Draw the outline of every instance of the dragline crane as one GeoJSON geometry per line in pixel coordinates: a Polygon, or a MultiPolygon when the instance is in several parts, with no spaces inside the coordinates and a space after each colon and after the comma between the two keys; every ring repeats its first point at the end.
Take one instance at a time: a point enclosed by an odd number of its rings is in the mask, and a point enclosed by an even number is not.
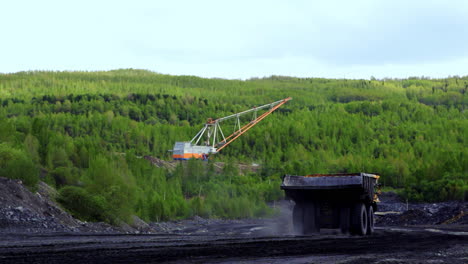
{"type": "Polygon", "coordinates": [[[267,104],[221,118],[215,119],[209,118],[201,130],[188,142],[176,142],[173,151],[173,158],[176,160],[185,160],[193,158],[206,160],[208,155],[217,153],[227,146],[274,111],[293,98],[289,97],[282,100],[267,104]],[[234,120],[234,132],[226,137],[223,132],[220,124],[227,120],[234,120]],[[253,114],[252,120],[246,124],[242,126],[240,117],[248,114],[253,114]],[[268,110],[259,116],[256,114],[261,110],[268,110]]]}

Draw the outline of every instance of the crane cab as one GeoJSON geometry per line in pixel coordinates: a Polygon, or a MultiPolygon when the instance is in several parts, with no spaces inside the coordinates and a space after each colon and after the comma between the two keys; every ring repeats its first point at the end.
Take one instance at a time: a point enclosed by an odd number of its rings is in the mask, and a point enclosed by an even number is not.
{"type": "Polygon", "coordinates": [[[201,159],[205,160],[207,159],[209,154],[217,153],[216,148],[209,146],[202,146],[194,145],[193,146],[191,142],[176,142],[173,149],[173,159],[176,160],[186,160],[194,158],[197,159],[201,159]]]}

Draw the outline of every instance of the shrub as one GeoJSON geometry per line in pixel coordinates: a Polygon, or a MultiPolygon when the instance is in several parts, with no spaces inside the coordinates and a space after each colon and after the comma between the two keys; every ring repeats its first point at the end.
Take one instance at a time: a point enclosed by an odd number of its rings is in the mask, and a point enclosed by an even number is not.
{"type": "Polygon", "coordinates": [[[427,201],[432,202],[452,200],[466,200],[468,193],[468,184],[467,177],[462,174],[454,174],[446,173],[443,178],[433,181],[422,180],[418,184],[414,184],[407,187],[403,193],[404,197],[409,200],[418,202],[427,201]]]}
{"type": "Polygon", "coordinates": [[[76,217],[81,220],[90,221],[102,221],[111,223],[115,223],[116,219],[109,211],[109,206],[106,201],[102,196],[98,195],[92,195],[84,189],[80,187],[68,186],[63,188],[59,191],[59,195],[57,200],[69,211],[76,217]]]}
{"type": "Polygon", "coordinates": [[[73,168],[65,167],[58,167],[56,168],[50,172],[51,177],[54,179],[55,184],[59,187],[67,185],[73,185],[77,184],[78,180],[78,173],[73,168]]]}
{"type": "Polygon", "coordinates": [[[14,179],[18,179],[22,180],[25,185],[29,187],[35,187],[39,179],[38,176],[38,169],[33,161],[25,151],[18,149],[12,147],[5,143],[0,143],[0,176],[9,178],[14,179]]]}
{"type": "Polygon", "coordinates": [[[203,199],[198,196],[192,198],[189,203],[190,211],[190,212],[192,216],[196,216],[197,215],[201,217],[208,218],[210,215],[210,211],[206,204],[205,205],[204,199],[203,199]]]}

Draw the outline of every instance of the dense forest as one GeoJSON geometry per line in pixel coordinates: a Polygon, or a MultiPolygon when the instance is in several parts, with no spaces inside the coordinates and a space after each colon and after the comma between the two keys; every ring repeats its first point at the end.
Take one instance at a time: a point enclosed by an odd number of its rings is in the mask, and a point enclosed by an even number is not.
{"type": "Polygon", "coordinates": [[[20,179],[33,190],[40,179],[58,188],[57,201],[79,218],[86,220],[111,222],[130,221],[132,214],[148,221],[160,221],[194,216],[230,218],[266,216],[275,212],[267,203],[283,198],[279,188],[281,175],[338,172],[374,172],[380,174],[382,186],[396,189],[411,201],[466,200],[468,187],[468,76],[439,79],[422,78],[369,80],[298,78],[275,76],[245,80],[206,79],[192,76],[170,76],[142,70],[129,69],[101,72],[24,72],[0,75],[0,176],[20,179]],[[217,118],[287,97],[294,98],[207,162],[196,160],[179,163],[174,171],[156,167],[141,157],[149,155],[170,161],[174,141],[189,141],[209,117],[217,118]],[[261,164],[259,172],[240,173],[237,163],[261,164]],[[214,162],[226,162],[221,172],[214,169],[214,162]]]}

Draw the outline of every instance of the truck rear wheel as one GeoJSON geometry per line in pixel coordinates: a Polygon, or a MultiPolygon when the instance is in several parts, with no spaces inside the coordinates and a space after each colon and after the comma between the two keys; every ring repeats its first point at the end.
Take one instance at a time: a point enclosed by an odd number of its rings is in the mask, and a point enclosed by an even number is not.
{"type": "Polygon", "coordinates": [[[367,212],[368,216],[368,222],[367,235],[371,235],[374,231],[374,210],[372,205],[371,204],[368,208],[367,212]]]}
{"type": "Polygon", "coordinates": [[[295,234],[301,235],[319,232],[320,231],[319,218],[319,207],[314,203],[297,203],[294,207],[292,216],[293,220],[293,229],[295,234]]]}
{"type": "Polygon", "coordinates": [[[304,233],[303,230],[303,216],[304,214],[303,209],[303,205],[298,203],[296,203],[293,209],[293,215],[292,213],[293,219],[293,229],[295,234],[301,235],[304,233]]]}
{"type": "Polygon", "coordinates": [[[350,226],[350,208],[348,207],[343,207],[341,208],[340,209],[340,228],[342,233],[345,234],[349,232],[350,226]]]}
{"type": "Polygon", "coordinates": [[[358,235],[366,235],[368,227],[368,218],[366,206],[362,203],[358,203],[354,205],[351,215],[351,228],[350,230],[351,234],[358,235]]]}
{"type": "Polygon", "coordinates": [[[307,234],[316,233],[320,231],[320,209],[318,204],[316,203],[312,203],[312,202],[307,204],[304,208],[304,217],[303,226],[304,234],[307,234]]]}

